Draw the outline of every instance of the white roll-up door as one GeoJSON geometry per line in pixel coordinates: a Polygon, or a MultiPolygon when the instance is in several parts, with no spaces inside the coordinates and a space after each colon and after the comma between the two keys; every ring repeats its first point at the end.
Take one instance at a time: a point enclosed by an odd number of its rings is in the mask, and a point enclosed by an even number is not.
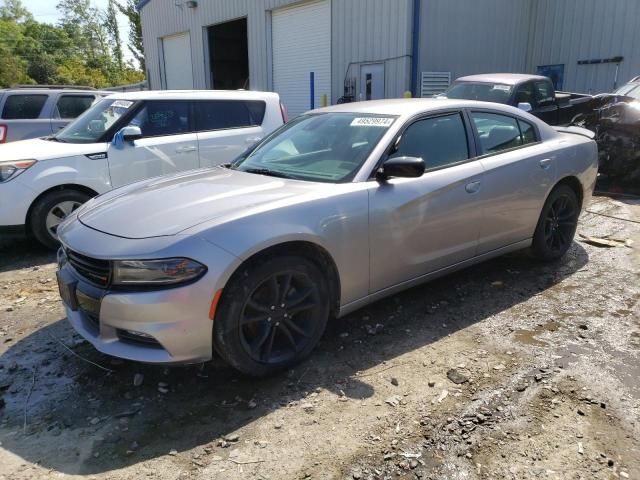
{"type": "Polygon", "coordinates": [[[331,10],[330,0],[323,0],[275,10],[272,14],[273,82],[275,91],[279,94],[288,111],[290,119],[310,109],[311,103],[310,71],[314,73],[314,104],[316,108],[320,106],[323,94],[330,100],[331,96],[331,10]]]}
{"type": "Polygon", "coordinates": [[[162,38],[163,47],[165,86],[166,89],[193,89],[193,80],[191,50],[190,37],[189,33],[184,33],[162,38]]]}

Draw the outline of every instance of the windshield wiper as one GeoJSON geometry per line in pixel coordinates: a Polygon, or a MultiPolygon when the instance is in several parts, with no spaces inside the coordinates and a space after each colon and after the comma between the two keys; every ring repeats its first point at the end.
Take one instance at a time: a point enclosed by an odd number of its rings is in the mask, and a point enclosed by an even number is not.
{"type": "Polygon", "coordinates": [[[267,168],[249,168],[242,171],[249,173],[264,175],[282,178],[293,179],[294,177],[285,173],[277,171],[272,170],[267,168]]]}
{"type": "Polygon", "coordinates": [[[44,137],[46,140],[53,141],[61,143],[67,143],[66,141],[58,138],[59,137],[53,136],[49,136],[51,137],[44,137]]]}

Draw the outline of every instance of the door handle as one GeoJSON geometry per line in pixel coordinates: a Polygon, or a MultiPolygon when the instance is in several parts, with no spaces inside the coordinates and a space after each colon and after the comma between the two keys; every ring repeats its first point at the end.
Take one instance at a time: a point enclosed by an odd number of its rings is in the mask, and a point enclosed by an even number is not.
{"type": "Polygon", "coordinates": [[[258,136],[254,137],[250,137],[245,139],[245,142],[248,144],[252,145],[262,140],[262,137],[258,136]]]}
{"type": "Polygon", "coordinates": [[[468,183],[465,187],[466,192],[472,194],[476,193],[480,191],[481,183],[480,181],[473,181],[475,182],[468,183]]]}
{"type": "Polygon", "coordinates": [[[540,167],[544,170],[546,170],[550,168],[552,159],[548,158],[547,159],[543,159],[539,161],[540,167]]]}
{"type": "Polygon", "coordinates": [[[192,152],[196,150],[196,147],[194,146],[183,146],[181,147],[177,147],[176,149],[176,153],[187,153],[192,152]]]}

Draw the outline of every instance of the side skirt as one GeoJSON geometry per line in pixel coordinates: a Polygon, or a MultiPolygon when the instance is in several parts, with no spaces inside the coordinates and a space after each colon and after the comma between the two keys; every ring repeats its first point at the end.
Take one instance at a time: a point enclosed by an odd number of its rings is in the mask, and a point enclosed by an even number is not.
{"type": "Polygon", "coordinates": [[[369,304],[402,291],[445,275],[511,252],[521,250],[530,247],[532,243],[532,239],[530,238],[486,253],[458,263],[392,286],[369,295],[360,299],[341,306],[338,316],[338,318],[344,316],[369,304]]]}

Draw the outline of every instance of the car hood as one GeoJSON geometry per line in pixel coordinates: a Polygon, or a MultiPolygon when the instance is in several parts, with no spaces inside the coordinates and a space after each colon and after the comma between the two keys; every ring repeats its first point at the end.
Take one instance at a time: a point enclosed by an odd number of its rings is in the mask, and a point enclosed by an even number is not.
{"type": "Polygon", "coordinates": [[[78,211],[78,218],[85,226],[116,236],[135,239],[173,235],[202,223],[223,217],[239,217],[256,208],[264,208],[290,198],[307,194],[322,188],[322,184],[290,180],[242,172],[218,167],[213,169],[199,170],[177,175],[149,180],[113,191],[97,198],[78,211]]]}
{"type": "Polygon", "coordinates": [[[86,155],[104,152],[107,145],[103,143],[81,144],[64,143],[37,138],[35,139],[23,140],[0,145],[0,161],[9,161],[31,159],[35,159],[40,161],[77,155],[86,155]]]}

